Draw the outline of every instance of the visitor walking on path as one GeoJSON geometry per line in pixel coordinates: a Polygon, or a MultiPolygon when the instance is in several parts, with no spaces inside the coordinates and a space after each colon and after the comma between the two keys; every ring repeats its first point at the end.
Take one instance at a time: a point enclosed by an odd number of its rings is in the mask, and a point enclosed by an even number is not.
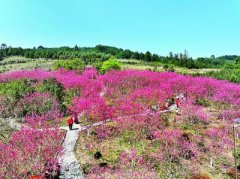
{"type": "Polygon", "coordinates": [[[74,120],[73,122],[73,120],[71,116],[68,118],[69,131],[70,130],[72,130],[74,120]]]}
{"type": "Polygon", "coordinates": [[[179,107],[179,101],[180,103],[178,96],[175,100],[175,102],[178,109],[179,107]]]}
{"type": "Polygon", "coordinates": [[[79,124],[78,117],[78,115],[74,115],[74,122],[75,124],[79,124]]]}
{"type": "Polygon", "coordinates": [[[176,107],[176,111],[177,115],[180,115],[180,110],[179,106],[180,102],[180,98],[178,97],[176,97],[175,101],[176,107]]]}

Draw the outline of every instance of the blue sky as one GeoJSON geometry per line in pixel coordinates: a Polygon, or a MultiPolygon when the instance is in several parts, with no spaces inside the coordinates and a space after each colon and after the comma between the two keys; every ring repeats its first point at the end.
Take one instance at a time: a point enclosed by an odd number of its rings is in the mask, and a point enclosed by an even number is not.
{"type": "Polygon", "coordinates": [[[240,55],[240,0],[0,0],[0,43],[6,43],[11,46],[32,47],[41,45],[49,47],[67,46],[73,46],[76,44],[80,46],[94,46],[98,44],[104,44],[144,52],[148,50],[161,55],[167,55],[171,51],[176,52],[183,52],[185,48],[192,57],[216,55],[233,54],[240,55]]]}

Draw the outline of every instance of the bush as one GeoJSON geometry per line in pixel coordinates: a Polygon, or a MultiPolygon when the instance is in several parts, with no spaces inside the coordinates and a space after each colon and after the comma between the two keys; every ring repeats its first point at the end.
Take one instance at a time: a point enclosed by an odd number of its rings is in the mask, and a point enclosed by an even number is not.
{"type": "Polygon", "coordinates": [[[60,68],[63,68],[67,70],[82,70],[84,67],[85,66],[83,61],[80,59],[74,59],[72,60],[59,60],[54,63],[53,68],[56,70],[60,68]]]}
{"type": "Polygon", "coordinates": [[[81,89],[76,88],[74,89],[69,89],[65,91],[63,98],[62,104],[66,107],[68,107],[71,103],[74,97],[75,97],[80,95],[80,91],[81,89]]]}
{"type": "Polygon", "coordinates": [[[93,67],[99,71],[100,71],[102,66],[103,62],[95,62],[91,64],[93,67]]]}
{"type": "Polygon", "coordinates": [[[34,90],[31,86],[31,81],[30,81],[26,79],[19,79],[21,80],[17,80],[10,82],[6,82],[0,83],[0,116],[5,118],[10,117],[17,117],[17,115],[15,111],[15,108],[18,101],[25,95],[34,91],[34,90]]]}
{"type": "Polygon", "coordinates": [[[30,81],[26,79],[19,79],[21,80],[17,80],[10,82],[8,82],[0,83],[0,95],[4,96],[11,97],[15,100],[17,101],[18,100],[23,96],[28,93],[33,92],[33,88],[31,86],[31,81],[30,81]]]}
{"type": "Polygon", "coordinates": [[[174,72],[175,71],[174,66],[170,64],[171,65],[165,64],[164,63],[163,68],[164,70],[170,72],[174,72]]]}
{"type": "Polygon", "coordinates": [[[18,103],[16,109],[18,112],[18,114],[19,116],[34,115],[32,114],[40,116],[48,114],[49,111],[59,111],[60,107],[60,106],[57,100],[52,96],[48,93],[44,93],[34,92],[36,93],[29,94],[23,97],[18,103]]]}
{"type": "Polygon", "coordinates": [[[174,66],[172,65],[170,65],[168,69],[169,72],[175,72],[174,66]]]}
{"type": "Polygon", "coordinates": [[[104,62],[103,63],[100,70],[103,74],[104,73],[112,69],[119,70],[121,70],[122,67],[120,62],[119,62],[113,57],[110,58],[110,59],[104,62]]]}
{"type": "Polygon", "coordinates": [[[53,79],[46,79],[41,82],[39,86],[38,84],[35,89],[36,89],[36,91],[43,93],[43,92],[47,92],[51,93],[54,97],[60,101],[62,100],[63,94],[64,89],[62,84],[59,83],[56,79],[52,78],[53,79]]]}
{"type": "Polygon", "coordinates": [[[210,101],[207,100],[203,98],[199,98],[201,99],[197,99],[196,103],[200,105],[205,107],[209,107],[210,105],[210,101]]]}
{"type": "Polygon", "coordinates": [[[15,80],[10,82],[6,82],[0,83],[0,116],[3,117],[17,117],[23,115],[19,113],[19,109],[21,111],[23,107],[24,106],[17,106],[18,102],[22,100],[24,96],[31,94],[35,92],[45,93],[49,93],[61,104],[61,108],[64,112],[66,111],[66,107],[62,104],[64,94],[64,90],[63,85],[59,83],[56,79],[46,79],[40,82],[36,80],[21,79],[19,80],[15,80]]]}

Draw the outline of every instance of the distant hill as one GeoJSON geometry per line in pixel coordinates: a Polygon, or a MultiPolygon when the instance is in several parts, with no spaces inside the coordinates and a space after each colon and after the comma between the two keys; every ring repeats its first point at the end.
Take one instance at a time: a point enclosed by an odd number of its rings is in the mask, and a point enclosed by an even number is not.
{"type": "Polygon", "coordinates": [[[168,56],[161,56],[157,54],[152,53],[148,51],[144,53],[142,52],[132,51],[128,49],[124,49],[110,46],[102,45],[98,45],[94,47],[79,47],[76,45],[73,47],[64,46],[64,47],[53,48],[49,48],[41,46],[32,48],[24,48],[18,47],[18,48],[5,45],[7,44],[2,44],[0,48],[0,60],[6,57],[17,56],[21,56],[32,59],[36,59],[40,58],[47,59],[73,59],[78,58],[87,63],[103,62],[113,56],[119,59],[131,59],[142,60],[148,62],[158,62],[162,64],[170,64],[176,66],[190,68],[216,68],[221,67],[228,61],[233,61],[239,56],[233,55],[227,55],[215,58],[214,56],[207,58],[199,58],[194,60],[188,54],[186,50],[182,53],[178,53],[174,54],[175,53],[170,52],[168,56]]]}

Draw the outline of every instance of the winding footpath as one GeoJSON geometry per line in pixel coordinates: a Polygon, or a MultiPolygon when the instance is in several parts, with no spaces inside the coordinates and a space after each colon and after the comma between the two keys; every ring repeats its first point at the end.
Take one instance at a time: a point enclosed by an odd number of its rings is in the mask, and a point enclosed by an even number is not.
{"type": "MultiPolygon", "coordinates": [[[[67,131],[66,134],[63,144],[62,143],[63,148],[63,152],[60,158],[59,159],[59,163],[61,166],[60,178],[63,179],[84,179],[83,172],[81,167],[75,155],[74,149],[80,132],[86,130],[88,131],[90,128],[105,124],[111,121],[117,120],[130,117],[140,116],[144,116],[154,114],[159,114],[168,112],[176,110],[176,105],[172,105],[172,106],[167,109],[169,110],[159,111],[154,113],[148,112],[149,113],[138,114],[127,116],[111,119],[107,119],[107,120],[91,124],[86,126],[82,126],[79,124],[74,124],[73,129],[74,130],[69,130],[68,126],[64,126],[59,128],[67,131]]],[[[19,124],[15,119],[10,119],[12,120],[8,120],[8,124],[13,128],[19,130],[23,124],[19,124]]]]}

